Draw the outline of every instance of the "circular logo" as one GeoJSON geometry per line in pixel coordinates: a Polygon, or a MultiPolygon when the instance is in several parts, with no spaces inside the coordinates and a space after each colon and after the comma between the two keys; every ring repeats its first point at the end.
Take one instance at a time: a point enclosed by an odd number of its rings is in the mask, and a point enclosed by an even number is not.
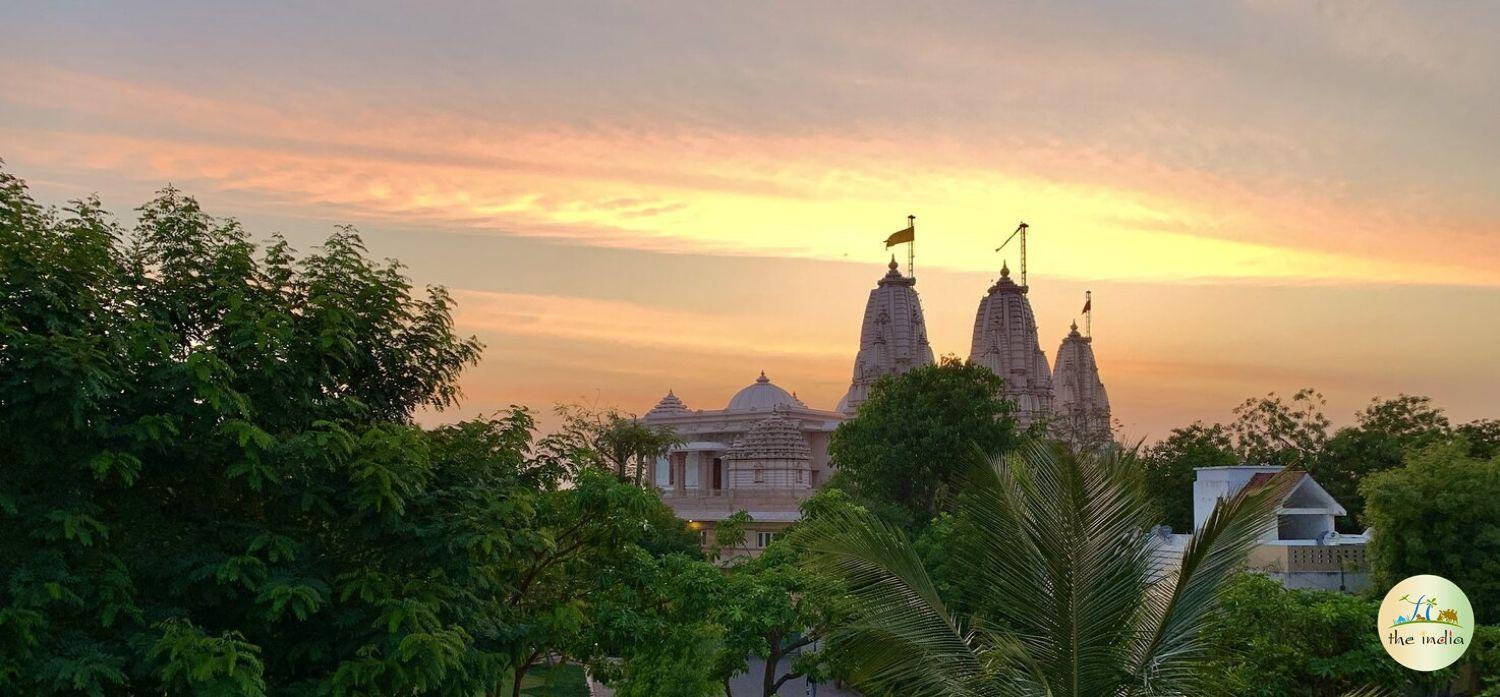
{"type": "Polygon", "coordinates": [[[1472,608],[1465,594],[1451,581],[1435,575],[1417,575],[1398,582],[1386,595],[1380,607],[1377,624],[1383,646],[1393,659],[1407,668],[1423,671],[1439,670],[1453,663],[1463,655],[1471,642],[1475,624],[1472,608]]]}

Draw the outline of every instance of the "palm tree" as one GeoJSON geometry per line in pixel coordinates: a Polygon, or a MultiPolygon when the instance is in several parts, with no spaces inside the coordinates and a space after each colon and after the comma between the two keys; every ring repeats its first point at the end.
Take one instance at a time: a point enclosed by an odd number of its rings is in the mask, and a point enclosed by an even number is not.
{"type": "Polygon", "coordinates": [[[852,671],[852,681],[868,694],[991,696],[1185,695],[1201,693],[1202,630],[1225,581],[1239,567],[1256,539],[1274,522],[1274,511],[1289,489],[1291,479],[1282,475],[1221,502],[1188,546],[1176,573],[1156,568],[1145,531],[1151,522],[1149,501],[1128,458],[1119,454],[1075,455],[1033,445],[1016,456],[978,466],[958,509],[973,529],[951,553],[953,561],[982,581],[964,605],[985,609],[981,616],[960,617],[948,610],[916,551],[902,532],[860,508],[846,509],[811,519],[793,539],[806,549],[811,567],[848,589],[857,619],[830,637],[830,647],[852,671]]]}

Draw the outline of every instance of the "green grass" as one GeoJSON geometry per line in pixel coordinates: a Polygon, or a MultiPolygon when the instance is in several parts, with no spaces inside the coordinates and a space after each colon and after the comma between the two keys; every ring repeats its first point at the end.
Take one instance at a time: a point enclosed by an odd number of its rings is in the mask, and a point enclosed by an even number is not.
{"type": "Polygon", "coordinates": [[[563,664],[550,669],[545,666],[540,666],[529,670],[522,686],[522,694],[531,697],[587,697],[589,693],[583,668],[575,664],[563,664]]]}

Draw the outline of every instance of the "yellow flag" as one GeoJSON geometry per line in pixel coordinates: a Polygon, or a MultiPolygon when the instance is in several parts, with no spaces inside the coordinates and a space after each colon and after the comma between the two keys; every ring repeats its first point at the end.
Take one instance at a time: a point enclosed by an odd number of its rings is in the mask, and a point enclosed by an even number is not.
{"type": "Polygon", "coordinates": [[[889,236],[885,242],[885,246],[889,248],[898,244],[914,242],[914,228],[910,226],[902,230],[896,232],[889,236]]]}

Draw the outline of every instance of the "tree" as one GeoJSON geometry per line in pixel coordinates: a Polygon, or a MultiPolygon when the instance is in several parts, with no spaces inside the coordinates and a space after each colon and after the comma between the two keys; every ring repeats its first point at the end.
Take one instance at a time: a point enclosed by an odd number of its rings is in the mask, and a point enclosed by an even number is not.
{"type": "Polygon", "coordinates": [[[1371,629],[1371,618],[1376,616],[1380,605],[1373,599],[1327,591],[1290,590],[1274,579],[1252,572],[1234,577],[1222,596],[1221,611],[1213,617],[1204,636],[1210,650],[1205,669],[1207,695],[1258,697],[1336,697],[1371,684],[1393,688],[1434,690],[1450,683],[1457,671],[1451,668],[1430,675],[1407,670],[1388,656],[1377,633],[1371,629]]]}
{"type": "Polygon", "coordinates": [[[1056,695],[1195,694],[1203,683],[1201,635],[1225,583],[1263,529],[1274,521],[1274,509],[1292,481],[1283,475],[1220,504],[1185,552],[1179,574],[1156,582],[1142,532],[1150,522],[1150,501],[1129,460],[1118,454],[1072,455],[1035,447],[975,472],[958,507],[975,521],[975,533],[954,551],[975,577],[986,579],[968,606],[988,609],[984,614],[961,617],[950,612],[904,532],[858,509],[821,517],[802,526],[794,539],[809,553],[811,567],[849,589],[853,620],[832,633],[829,650],[851,665],[854,684],[867,692],[912,695],[1056,695]]]}
{"type": "Polygon", "coordinates": [[[1372,473],[1400,466],[1406,453],[1450,437],[1448,420],[1429,398],[1402,394],[1392,399],[1372,399],[1370,405],[1356,414],[1357,424],[1338,431],[1308,465],[1311,474],[1348,511],[1349,517],[1339,520],[1340,530],[1357,531],[1363,524],[1364,500],[1359,491],[1360,482],[1372,473]]]}
{"type": "Polygon", "coordinates": [[[827,674],[822,654],[813,649],[831,625],[839,620],[838,605],[835,594],[799,565],[800,558],[796,550],[784,541],[777,541],[765,549],[759,557],[742,561],[727,570],[727,584],[723,604],[716,615],[726,632],[718,660],[718,672],[728,693],[728,678],[747,669],[746,656],[755,655],[765,661],[760,690],[761,697],[774,697],[786,681],[805,676],[820,678],[827,674]],[[782,663],[789,658],[790,666],[784,670],[782,663]]]}
{"type": "Polygon", "coordinates": [[[1500,419],[1481,419],[1458,426],[1454,431],[1456,435],[1464,439],[1469,445],[1469,455],[1477,459],[1489,459],[1500,453],[1500,419]]]}
{"type": "Polygon", "coordinates": [[[1019,442],[1013,404],[1000,396],[1002,380],[985,366],[946,357],[937,365],[919,367],[899,376],[879,379],[854,418],[839,425],[830,442],[830,457],[840,470],[840,480],[865,496],[898,504],[917,520],[925,520],[949,504],[956,485],[976,457],[981,460],[1013,448],[1019,442]]]}
{"type": "Polygon", "coordinates": [[[1264,397],[1248,399],[1233,410],[1236,419],[1229,427],[1235,438],[1235,449],[1241,459],[1250,464],[1277,465],[1306,469],[1327,441],[1330,422],[1322,411],[1327,402],[1321,393],[1307,388],[1297,391],[1288,402],[1273,392],[1264,397]]]}
{"type": "Polygon", "coordinates": [[[1207,425],[1197,422],[1190,426],[1174,429],[1168,437],[1146,449],[1139,460],[1145,475],[1145,486],[1159,513],[1158,520],[1179,532],[1191,532],[1193,520],[1193,483],[1196,477],[1195,468],[1239,465],[1227,428],[1219,424],[1207,425]]]}
{"type": "Polygon", "coordinates": [[[0,694],[484,694],[515,690],[539,655],[593,656],[588,599],[607,570],[658,564],[651,550],[697,549],[656,495],[599,470],[564,468],[584,458],[559,448],[532,456],[532,418],[522,410],[427,431],[411,422],[417,409],[451,407],[459,396],[456,377],[479,356],[479,342],[454,335],[449,295],[440,287],[414,294],[398,263],[371,261],[354,230],[341,227],[323,246],[300,258],[280,239],[259,252],[238,223],[211,217],[191,198],[169,188],[140,209],[136,229],[125,232],[90,198],[60,212],[35,205],[21,180],[0,171],[0,463],[0,694]]]}
{"type": "Polygon", "coordinates": [[[671,427],[650,425],[635,417],[611,408],[595,408],[574,404],[559,404],[554,410],[563,420],[558,430],[544,439],[543,449],[555,453],[566,453],[577,462],[570,463],[574,469],[595,465],[614,471],[620,481],[632,481],[638,486],[647,484],[651,466],[672,447],[681,443],[681,439],[671,427]]]}
{"type": "Polygon", "coordinates": [[[1466,591],[1481,623],[1500,622],[1500,553],[1500,457],[1482,461],[1468,456],[1466,444],[1452,441],[1437,443],[1410,454],[1403,466],[1372,474],[1359,486],[1366,502],[1366,517],[1375,531],[1368,549],[1373,583],[1382,592],[1409,575],[1434,574],[1448,578],[1466,591]]]}

